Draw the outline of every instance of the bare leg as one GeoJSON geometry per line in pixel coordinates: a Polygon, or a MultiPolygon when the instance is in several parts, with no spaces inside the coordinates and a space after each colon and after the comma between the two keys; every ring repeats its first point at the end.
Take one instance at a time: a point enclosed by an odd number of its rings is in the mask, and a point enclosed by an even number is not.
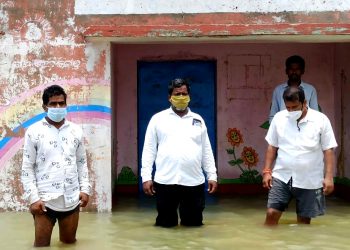
{"type": "Polygon", "coordinates": [[[310,224],[311,222],[311,218],[305,217],[297,216],[297,220],[298,224],[310,224]]]}
{"type": "Polygon", "coordinates": [[[76,233],[78,225],[79,215],[79,210],[78,208],[75,212],[68,216],[62,219],[59,219],[58,224],[59,222],[59,229],[60,241],[67,244],[71,244],[76,242],[76,233]]]}
{"type": "Polygon", "coordinates": [[[50,246],[50,244],[52,232],[54,225],[48,217],[44,214],[39,214],[41,215],[34,215],[35,235],[34,247],[39,247],[50,246]]]}
{"type": "Polygon", "coordinates": [[[266,225],[270,226],[277,225],[282,214],[282,212],[273,208],[268,208],[267,210],[265,224],[266,225]]]}

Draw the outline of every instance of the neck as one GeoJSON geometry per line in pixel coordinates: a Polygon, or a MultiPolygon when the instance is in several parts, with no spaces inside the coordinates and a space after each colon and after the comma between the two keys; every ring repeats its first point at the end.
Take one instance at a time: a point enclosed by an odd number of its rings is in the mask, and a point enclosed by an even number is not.
{"type": "Polygon", "coordinates": [[[306,115],[308,110],[307,106],[305,109],[303,109],[301,117],[297,120],[297,123],[299,123],[299,121],[303,119],[306,115]]]}
{"type": "Polygon", "coordinates": [[[45,117],[46,121],[51,125],[52,125],[58,129],[64,124],[65,120],[64,118],[62,121],[58,122],[53,121],[47,117],[45,117]]]}
{"type": "Polygon", "coordinates": [[[289,85],[287,86],[295,86],[296,87],[300,86],[301,82],[301,80],[295,81],[288,80],[287,84],[289,85]]]}
{"type": "Polygon", "coordinates": [[[187,108],[183,110],[178,110],[173,106],[172,105],[172,109],[178,116],[182,117],[188,113],[188,108],[187,108]]]}

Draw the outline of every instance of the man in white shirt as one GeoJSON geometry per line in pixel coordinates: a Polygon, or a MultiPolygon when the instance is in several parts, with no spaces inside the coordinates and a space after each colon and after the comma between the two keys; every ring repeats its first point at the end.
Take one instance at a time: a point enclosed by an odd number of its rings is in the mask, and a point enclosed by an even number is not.
{"type": "Polygon", "coordinates": [[[215,163],[205,123],[201,116],[193,112],[187,107],[190,100],[190,87],[188,82],[183,79],[174,79],[168,86],[168,97],[171,107],[154,115],[151,119],[147,128],[142,156],[142,162],[141,175],[143,182],[143,189],[146,195],[156,195],[158,214],[155,225],[165,227],[173,227],[178,225],[178,218],[177,209],[179,206],[180,224],[186,226],[201,226],[203,218],[202,213],[205,206],[205,195],[204,188],[205,178],[203,169],[208,179],[208,191],[210,194],[215,192],[217,188],[217,177],[215,163]],[[153,182],[152,173],[154,161],[156,168],[153,182]]]}
{"type": "Polygon", "coordinates": [[[287,207],[289,202],[292,198],[296,199],[297,222],[301,224],[310,224],[312,218],[324,214],[325,206],[324,196],[329,194],[334,190],[333,177],[334,166],[335,162],[334,149],[337,145],[329,119],[323,114],[308,107],[303,89],[299,87],[287,87],[283,94],[283,98],[287,109],[279,112],[275,116],[272,121],[267,134],[265,138],[269,145],[266,152],[265,165],[263,172],[263,186],[269,190],[266,219],[265,225],[277,225],[282,213],[287,207]],[[275,164],[272,170],[274,160],[275,164]]]}
{"type": "Polygon", "coordinates": [[[301,78],[305,71],[305,62],[303,58],[297,55],[294,55],[287,58],[285,64],[286,69],[286,73],[288,77],[288,81],[285,82],[277,86],[273,91],[272,100],[269,117],[269,123],[271,124],[272,119],[276,113],[282,110],[286,109],[286,107],[283,98],[283,93],[285,89],[289,86],[302,87],[304,91],[306,100],[309,107],[315,110],[319,110],[318,106],[316,89],[310,84],[303,82],[301,78]]]}
{"type": "Polygon", "coordinates": [[[75,242],[79,216],[79,207],[85,207],[88,203],[91,187],[89,183],[89,178],[85,150],[83,144],[83,134],[81,128],[75,124],[66,120],[67,108],[66,100],[67,96],[63,88],[57,85],[52,85],[44,90],[42,98],[43,100],[43,108],[47,113],[46,117],[29,127],[25,135],[25,140],[23,154],[22,173],[21,178],[24,190],[24,198],[28,200],[30,205],[30,211],[33,215],[35,228],[35,236],[34,247],[50,246],[52,230],[58,219],[60,240],[64,243],[70,244],[75,242]]]}

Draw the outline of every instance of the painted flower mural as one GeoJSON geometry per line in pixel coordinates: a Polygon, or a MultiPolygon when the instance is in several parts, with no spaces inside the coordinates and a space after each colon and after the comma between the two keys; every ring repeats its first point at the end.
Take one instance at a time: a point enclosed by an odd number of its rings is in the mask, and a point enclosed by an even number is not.
{"type": "Polygon", "coordinates": [[[227,149],[227,153],[233,156],[233,159],[228,162],[231,166],[237,166],[241,171],[240,177],[239,178],[242,183],[262,183],[262,177],[258,171],[254,168],[257,164],[259,162],[259,158],[257,152],[251,147],[244,146],[241,154],[239,159],[237,158],[235,149],[239,147],[238,146],[244,142],[242,134],[237,128],[229,128],[226,135],[228,139],[228,141],[232,146],[233,148],[227,149]]]}
{"type": "Polygon", "coordinates": [[[233,147],[237,146],[237,147],[242,143],[244,142],[243,139],[241,132],[238,129],[234,128],[229,128],[226,135],[229,141],[233,147]]]}

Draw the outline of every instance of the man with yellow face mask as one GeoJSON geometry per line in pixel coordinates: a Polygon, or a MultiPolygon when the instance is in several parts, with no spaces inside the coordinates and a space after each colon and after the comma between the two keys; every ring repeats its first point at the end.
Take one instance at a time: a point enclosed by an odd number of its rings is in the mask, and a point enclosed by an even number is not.
{"type": "Polygon", "coordinates": [[[206,127],[204,121],[201,116],[191,111],[188,107],[190,100],[190,87],[188,82],[183,79],[175,79],[168,85],[169,99],[171,107],[154,115],[151,119],[147,128],[142,155],[142,162],[141,175],[143,182],[143,189],[146,194],[151,196],[156,195],[158,214],[155,225],[165,227],[173,227],[178,225],[178,215],[177,210],[179,207],[180,224],[186,226],[199,226],[203,225],[203,217],[202,213],[205,206],[205,197],[204,186],[205,180],[204,171],[208,179],[208,191],[210,194],[215,192],[217,188],[217,176],[214,158],[206,127]],[[152,176],[153,164],[155,161],[156,169],[153,179],[152,176]]]}

